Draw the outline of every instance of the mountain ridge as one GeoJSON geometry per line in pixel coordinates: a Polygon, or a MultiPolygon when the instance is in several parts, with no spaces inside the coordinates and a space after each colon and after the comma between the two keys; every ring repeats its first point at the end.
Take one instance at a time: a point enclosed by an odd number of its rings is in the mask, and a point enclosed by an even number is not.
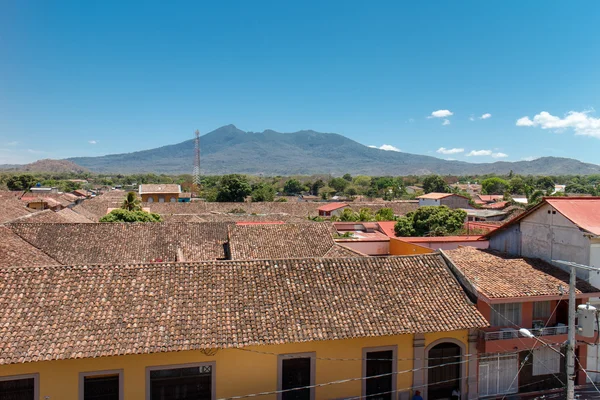
{"type": "MultiPolygon", "coordinates": [[[[291,133],[281,133],[268,129],[261,132],[245,132],[232,125],[226,125],[200,137],[201,153],[201,172],[205,175],[219,175],[229,173],[241,173],[257,175],[300,175],[323,174],[342,175],[346,173],[372,175],[423,175],[427,174],[460,175],[507,174],[511,171],[518,174],[545,175],[589,174],[600,173],[600,166],[568,158],[544,157],[531,161],[480,163],[445,160],[430,156],[383,150],[366,146],[337,133],[322,133],[311,130],[303,130],[291,133]]],[[[160,173],[171,174],[192,173],[194,157],[194,138],[183,142],[140,151],[94,157],[75,157],[66,159],[93,172],[104,173],[160,173]]]]}

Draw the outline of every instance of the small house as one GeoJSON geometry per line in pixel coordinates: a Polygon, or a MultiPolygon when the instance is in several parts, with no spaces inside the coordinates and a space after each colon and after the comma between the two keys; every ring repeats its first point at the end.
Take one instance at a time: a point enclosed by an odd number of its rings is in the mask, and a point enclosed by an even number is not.
{"type": "Polygon", "coordinates": [[[419,207],[424,206],[439,206],[444,205],[452,209],[463,208],[469,208],[469,198],[464,196],[452,193],[437,193],[433,192],[422,195],[417,198],[419,202],[419,207]]]}
{"type": "Polygon", "coordinates": [[[180,185],[176,184],[144,184],[139,186],[139,194],[142,199],[142,202],[150,202],[148,203],[156,202],[160,203],[169,202],[178,202],[181,193],[181,189],[180,185]]]}
{"type": "Polygon", "coordinates": [[[346,203],[335,202],[333,203],[329,203],[322,206],[318,208],[319,216],[323,217],[340,216],[343,210],[350,206],[346,203]]]}

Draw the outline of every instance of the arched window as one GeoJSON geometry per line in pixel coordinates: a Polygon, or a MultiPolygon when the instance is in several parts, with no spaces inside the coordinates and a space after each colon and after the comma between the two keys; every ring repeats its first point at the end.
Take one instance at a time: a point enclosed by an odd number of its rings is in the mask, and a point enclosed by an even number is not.
{"type": "Polygon", "coordinates": [[[448,340],[433,344],[426,353],[427,361],[427,391],[426,395],[428,400],[444,399],[451,399],[454,391],[460,393],[459,398],[462,398],[464,388],[463,383],[464,372],[466,363],[461,363],[462,359],[464,345],[448,340]]]}

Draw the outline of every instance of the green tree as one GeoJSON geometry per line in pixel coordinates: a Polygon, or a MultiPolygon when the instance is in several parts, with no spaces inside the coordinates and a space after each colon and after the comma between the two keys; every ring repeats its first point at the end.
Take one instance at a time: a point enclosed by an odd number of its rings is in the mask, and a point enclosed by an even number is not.
{"type": "Polygon", "coordinates": [[[536,182],[536,188],[540,190],[547,191],[553,191],[555,187],[555,183],[554,182],[550,177],[546,176],[542,177],[540,177],[536,182]]]}
{"type": "Polygon", "coordinates": [[[520,177],[516,176],[509,180],[509,189],[512,194],[525,194],[527,190],[527,185],[524,180],[520,177]]]}
{"type": "Polygon", "coordinates": [[[347,173],[345,174],[344,174],[342,178],[347,181],[350,182],[354,181],[353,180],[352,176],[348,173],[347,173]]]}
{"type": "Polygon", "coordinates": [[[325,186],[325,182],[321,179],[316,180],[311,186],[310,190],[312,194],[316,196],[319,195],[319,190],[323,187],[325,186]]]}
{"type": "Polygon", "coordinates": [[[358,191],[356,187],[357,186],[351,185],[349,187],[345,189],[344,194],[349,197],[353,199],[354,198],[358,195],[358,191]]]}
{"type": "Polygon", "coordinates": [[[365,191],[370,187],[371,183],[371,177],[367,176],[361,175],[353,178],[353,183],[357,186],[362,190],[365,191]]]}
{"type": "Polygon", "coordinates": [[[451,209],[445,206],[423,206],[403,217],[399,217],[395,227],[395,231],[398,236],[443,236],[457,231],[463,227],[467,214],[464,210],[458,209],[451,209]]]}
{"type": "Polygon", "coordinates": [[[391,221],[395,220],[395,217],[392,209],[390,208],[380,208],[375,214],[375,219],[378,221],[391,221]]]}
{"type": "Polygon", "coordinates": [[[431,175],[424,178],[423,183],[423,190],[425,194],[433,192],[438,193],[449,193],[449,188],[447,184],[441,176],[437,175],[431,175]]]}
{"type": "Polygon", "coordinates": [[[362,222],[366,222],[375,221],[375,217],[373,214],[372,210],[369,208],[361,208],[359,211],[358,216],[358,220],[362,222]]]}
{"type": "Polygon", "coordinates": [[[482,186],[482,192],[489,195],[498,194],[504,194],[505,191],[508,190],[510,185],[507,181],[497,177],[494,177],[483,180],[481,184],[482,186]]]}
{"type": "Polygon", "coordinates": [[[223,175],[219,182],[216,199],[217,202],[244,202],[246,197],[251,193],[252,189],[248,181],[246,176],[237,174],[223,175]]]}
{"type": "Polygon", "coordinates": [[[301,193],[305,188],[297,179],[291,179],[287,181],[286,181],[283,189],[285,193],[289,195],[293,195],[301,193]]]}
{"type": "Polygon", "coordinates": [[[7,188],[12,191],[24,191],[28,190],[35,185],[37,180],[33,175],[27,174],[20,175],[15,175],[8,179],[6,183],[7,188]]]}
{"type": "Polygon", "coordinates": [[[334,178],[329,181],[329,186],[333,188],[337,192],[343,192],[350,183],[350,182],[342,178],[334,178]]]}
{"type": "Polygon", "coordinates": [[[323,200],[327,200],[333,195],[331,194],[335,194],[335,189],[332,188],[328,186],[324,186],[320,188],[318,193],[323,200]]]}
{"type": "Polygon", "coordinates": [[[343,222],[352,222],[359,221],[359,214],[349,208],[345,208],[342,212],[339,217],[339,220],[343,222]]]}
{"type": "Polygon", "coordinates": [[[270,202],[274,200],[275,193],[276,193],[275,189],[272,185],[262,182],[264,183],[260,183],[253,185],[253,189],[251,194],[252,202],[270,202]]]}
{"type": "Polygon", "coordinates": [[[142,211],[130,211],[123,209],[119,208],[112,211],[101,218],[100,218],[99,222],[124,222],[128,223],[143,222],[162,222],[162,217],[158,214],[154,213],[150,213],[142,211]]]}
{"type": "Polygon", "coordinates": [[[122,204],[121,203],[121,208],[128,211],[140,211],[141,209],[141,202],[138,198],[136,193],[132,191],[128,192],[122,204]]]}

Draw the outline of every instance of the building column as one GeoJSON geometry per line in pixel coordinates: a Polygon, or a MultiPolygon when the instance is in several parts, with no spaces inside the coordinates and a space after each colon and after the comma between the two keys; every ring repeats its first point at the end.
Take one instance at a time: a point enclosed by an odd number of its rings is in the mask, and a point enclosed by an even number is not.
{"type": "Polygon", "coordinates": [[[468,346],[467,350],[470,355],[468,358],[468,377],[463,377],[463,380],[467,378],[467,385],[468,389],[467,398],[463,393],[462,398],[465,399],[478,399],[478,359],[477,354],[478,330],[470,330],[468,337],[468,346]]]}
{"type": "MultiPolygon", "coordinates": [[[[413,345],[413,369],[415,370],[413,373],[413,395],[415,390],[421,391],[421,393],[425,393],[426,387],[422,387],[426,383],[425,374],[427,371],[423,369],[426,365],[425,360],[425,338],[424,334],[414,334],[413,345]]],[[[425,396],[422,397],[426,398],[425,396]]]]}

